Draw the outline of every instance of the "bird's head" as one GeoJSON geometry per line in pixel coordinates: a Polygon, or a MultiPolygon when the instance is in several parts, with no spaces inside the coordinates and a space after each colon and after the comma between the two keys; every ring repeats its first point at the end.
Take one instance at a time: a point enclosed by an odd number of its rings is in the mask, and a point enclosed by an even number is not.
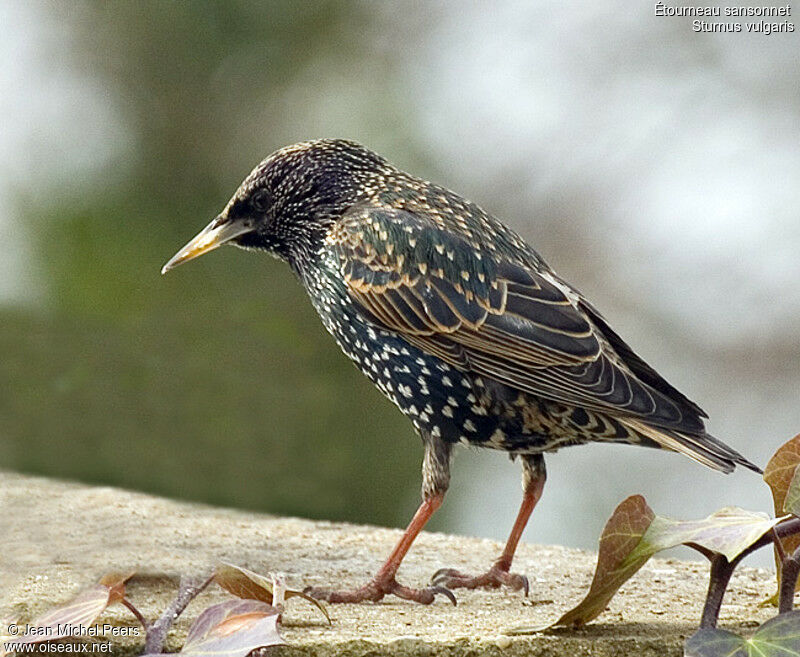
{"type": "Polygon", "coordinates": [[[329,224],[355,203],[369,195],[372,180],[392,168],[383,158],[355,142],[336,139],[326,139],[298,143],[276,151],[260,163],[244,180],[221,213],[163,266],[162,273],[227,243],[246,248],[263,249],[296,265],[318,249],[320,238],[329,224]]]}

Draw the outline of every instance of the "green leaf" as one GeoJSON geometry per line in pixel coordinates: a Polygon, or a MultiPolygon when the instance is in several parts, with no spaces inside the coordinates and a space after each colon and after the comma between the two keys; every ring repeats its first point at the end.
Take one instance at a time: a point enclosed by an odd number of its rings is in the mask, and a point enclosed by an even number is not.
{"type": "Polygon", "coordinates": [[[635,573],[648,559],[650,555],[642,555],[637,558],[630,558],[656,516],[640,494],[628,498],[619,504],[606,524],[600,539],[597,565],[590,589],[584,600],[553,623],[544,627],[520,627],[509,630],[508,634],[525,634],[538,632],[557,625],[583,625],[598,616],[604,609],[621,585],[635,573]]]}
{"type": "Polygon", "coordinates": [[[800,657],[800,611],[793,611],[778,616],[767,621],[758,628],[751,638],[745,639],[730,632],[716,629],[701,629],[687,640],[685,646],[685,657],[800,657]]]}
{"type": "Polygon", "coordinates": [[[775,656],[790,657],[800,657],[800,611],[792,611],[780,615],[769,620],[762,624],[748,642],[753,647],[749,647],[751,656],[762,655],[769,657],[775,656]]]}
{"type": "MultiPolygon", "coordinates": [[[[270,579],[245,568],[222,562],[216,569],[214,575],[214,581],[221,587],[239,598],[257,600],[273,605],[273,584],[270,579]]],[[[315,605],[325,617],[330,625],[331,622],[330,616],[325,606],[319,601],[301,591],[289,589],[283,589],[283,597],[287,600],[294,597],[299,597],[315,605]]]]}
{"type": "Polygon", "coordinates": [[[644,565],[652,553],[635,553],[646,532],[656,517],[642,496],[636,495],[626,499],[616,508],[604,529],[599,542],[598,561],[589,592],[582,602],[559,618],[553,625],[582,625],[597,617],[606,607],[621,585],[644,565]]]}
{"type": "Polygon", "coordinates": [[[684,647],[684,657],[748,657],[749,654],[746,641],[740,636],[728,631],[716,629],[701,629],[686,640],[684,647]]]}
{"type": "Polygon", "coordinates": [[[782,518],[771,518],[765,513],[748,511],[737,507],[726,507],[701,520],[683,521],[656,516],[634,553],[641,552],[651,555],[659,551],[680,545],[698,545],[716,553],[724,555],[729,562],[734,559],[773,528],[782,518]]]}
{"type": "MultiPolygon", "coordinates": [[[[724,555],[730,562],[773,528],[783,518],[771,518],[765,514],[748,511],[735,507],[724,508],[701,520],[681,521],[654,515],[642,496],[632,496],[623,501],[616,509],[607,523],[601,536],[596,569],[588,594],[580,603],[548,627],[563,625],[582,626],[595,618],[602,612],[621,586],[632,576],[657,552],[683,544],[724,555]]],[[[524,628],[511,629],[512,634],[536,632],[546,628],[524,628]]]]}

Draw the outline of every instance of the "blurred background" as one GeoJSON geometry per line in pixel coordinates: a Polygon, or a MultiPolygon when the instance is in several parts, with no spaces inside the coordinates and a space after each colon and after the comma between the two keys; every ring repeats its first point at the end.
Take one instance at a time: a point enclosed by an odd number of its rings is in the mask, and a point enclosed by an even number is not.
{"type": "MultiPolygon", "coordinates": [[[[274,149],[303,139],[338,136],[359,140],[406,169],[456,190],[500,217],[525,236],[561,274],[587,294],[625,338],[664,375],[711,414],[710,430],[762,466],[779,445],[800,430],[800,35],[696,34],[689,19],[655,17],[651,3],[536,1],[470,2],[1,2],[0,15],[0,468],[137,489],[177,498],[306,517],[404,526],[418,503],[421,448],[409,424],[338,351],[286,266],[261,255],[225,248],[161,278],[160,266],[219,211],[251,168],[274,149]]],[[[561,451],[548,459],[549,483],[524,540],[592,548],[614,506],[627,495],[641,492],[658,513],[696,518],[728,504],[771,511],[767,487],[748,470],[725,477],[675,455],[629,447],[591,446],[561,451]]],[[[463,451],[457,455],[449,498],[430,528],[505,539],[520,500],[519,468],[499,453],[463,451]]]]}

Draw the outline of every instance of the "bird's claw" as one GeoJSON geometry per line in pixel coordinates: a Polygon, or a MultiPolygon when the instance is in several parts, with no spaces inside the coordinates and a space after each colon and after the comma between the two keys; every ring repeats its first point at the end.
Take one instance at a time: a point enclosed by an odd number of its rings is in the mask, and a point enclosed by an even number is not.
{"type": "Polygon", "coordinates": [[[516,591],[521,589],[527,598],[529,591],[529,579],[523,575],[509,572],[495,565],[482,575],[470,576],[451,568],[443,568],[434,573],[430,582],[435,586],[444,586],[449,589],[460,588],[474,589],[479,588],[498,588],[502,586],[507,586],[516,591]]]}
{"type": "Polygon", "coordinates": [[[392,577],[384,581],[374,580],[359,588],[349,591],[335,591],[326,588],[306,587],[305,593],[319,600],[323,600],[332,603],[356,603],[364,601],[378,602],[386,595],[394,595],[400,598],[427,605],[433,602],[437,594],[443,595],[451,601],[453,605],[457,605],[456,597],[448,588],[436,584],[430,587],[415,589],[401,585],[392,577]]]}

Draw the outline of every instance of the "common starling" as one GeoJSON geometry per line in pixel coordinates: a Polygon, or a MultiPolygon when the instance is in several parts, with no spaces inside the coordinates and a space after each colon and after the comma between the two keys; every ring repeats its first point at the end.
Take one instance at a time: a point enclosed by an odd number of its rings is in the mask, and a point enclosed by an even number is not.
{"type": "Polygon", "coordinates": [[[587,299],[558,276],[520,236],[476,205],[445,188],[400,171],[381,156],[350,140],[326,139],[293,144],[270,155],[249,174],[221,213],[165,265],[161,273],[226,243],[267,251],[288,263],[305,288],[324,325],[347,356],[411,421],[424,444],[422,503],[387,561],[369,583],[353,591],[312,590],[313,595],[334,602],[378,601],[387,593],[428,604],[438,592],[456,601],[449,589],[508,586],[527,590],[527,578],[510,572],[515,549],[530,515],[542,493],[546,475],[543,454],[566,446],[594,442],[634,444],[679,452],[707,466],[728,473],[738,464],[759,472],[758,467],[705,431],[705,413],[635,354],[587,299]],[[417,534],[441,504],[449,483],[451,452],[457,443],[505,451],[522,461],[524,498],[503,553],[483,575],[471,576],[450,569],[438,570],[428,588],[414,589],[399,585],[394,576],[417,534]]]}

